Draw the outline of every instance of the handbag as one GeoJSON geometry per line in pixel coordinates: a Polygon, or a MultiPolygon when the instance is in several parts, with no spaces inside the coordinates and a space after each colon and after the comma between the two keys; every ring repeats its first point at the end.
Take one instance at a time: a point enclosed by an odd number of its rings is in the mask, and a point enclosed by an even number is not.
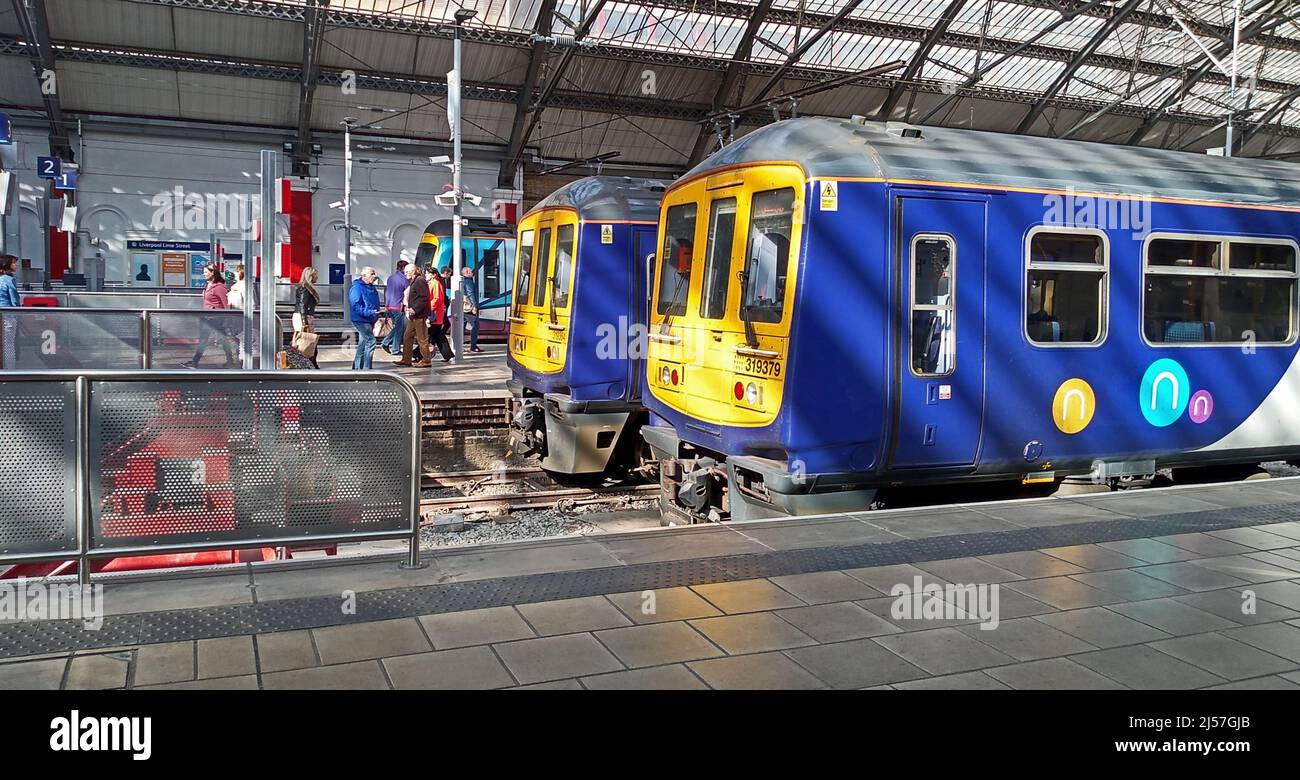
{"type": "Polygon", "coordinates": [[[391,317],[386,316],[382,316],[376,320],[372,327],[372,333],[375,339],[382,339],[387,337],[393,330],[393,323],[391,317]]]}
{"type": "Polygon", "coordinates": [[[292,343],[294,348],[304,355],[310,358],[315,355],[319,339],[319,335],[311,331],[304,330],[295,332],[292,343]]]}

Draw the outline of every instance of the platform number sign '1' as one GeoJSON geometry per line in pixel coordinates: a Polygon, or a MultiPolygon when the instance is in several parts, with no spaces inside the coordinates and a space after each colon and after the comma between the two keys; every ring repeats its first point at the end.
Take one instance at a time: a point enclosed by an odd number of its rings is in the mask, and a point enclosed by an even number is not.
{"type": "Polygon", "coordinates": [[[41,156],[37,158],[37,174],[39,178],[58,180],[62,174],[61,160],[57,157],[51,157],[41,156]]]}

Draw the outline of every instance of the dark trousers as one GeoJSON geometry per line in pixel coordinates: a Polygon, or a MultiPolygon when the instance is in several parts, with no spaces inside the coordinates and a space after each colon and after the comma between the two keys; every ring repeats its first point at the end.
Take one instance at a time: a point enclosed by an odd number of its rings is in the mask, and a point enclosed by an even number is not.
{"type": "Polygon", "coordinates": [[[232,339],[223,329],[224,321],[217,318],[200,318],[200,333],[197,348],[192,361],[195,366],[199,364],[211,340],[215,337],[222,347],[226,358],[226,365],[229,366],[235,362],[232,349],[232,339]],[[210,323],[210,319],[217,320],[210,323]]]}
{"type": "MultiPolygon", "coordinates": [[[[448,342],[449,325],[444,322],[442,325],[434,325],[430,327],[431,335],[431,340],[438,349],[445,362],[452,358],[453,354],[448,342]]],[[[430,352],[430,360],[432,356],[430,352]]]]}

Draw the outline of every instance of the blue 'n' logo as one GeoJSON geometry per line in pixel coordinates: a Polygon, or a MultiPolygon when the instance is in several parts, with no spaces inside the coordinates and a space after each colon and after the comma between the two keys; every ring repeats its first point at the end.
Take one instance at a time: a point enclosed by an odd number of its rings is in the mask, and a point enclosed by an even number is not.
{"type": "Polygon", "coordinates": [[[1145,419],[1154,426],[1166,427],[1179,419],[1187,407],[1190,395],[1189,381],[1186,373],[1180,364],[1173,360],[1165,358],[1157,360],[1150,365],[1146,371],[1140,386],[1139,403],[1145,419]]]}

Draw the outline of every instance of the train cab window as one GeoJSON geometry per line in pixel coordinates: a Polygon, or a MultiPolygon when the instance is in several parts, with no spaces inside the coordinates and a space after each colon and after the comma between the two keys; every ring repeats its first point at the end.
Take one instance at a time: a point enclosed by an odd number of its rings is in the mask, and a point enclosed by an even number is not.
{"type": "Polygon", "coordinates": [[[430,263],[434,261],[438,248],[438,243],[436,241],[427,243],[423,242],[419,245],[414,262],[421,268],[427,268],[430,263]]]}
{"type": "Polygon", "coordinates": [[[696,219],[696,203],[686,203],[670,207],[667,211],[664,233],[665,237],[661,256],[656,310],[658,314],[666,316],[683,316],[686,310],[686,298],[689,290],[696,219]]]}
{"type": "Polygon", "coordinates": [[[714,201],[711,210],[700,312],[701,317],[707,319],[720,319],[725,315],[731,263],[732,244],[734,235],[737,203],[736,198],[732,197],[714,201]]]}
{"type": "Polygon", "coordinates": [[[534,249],[534,230],[526,230],[521,233],[518,248],[517,276],[514,287],[513,300],[516,306],[527,299],[529,293],[534,249]]]}
{"type": "Polygon", "coordinates": [[[557,244],[556,248],[553,293],[553,305],[557,308],[567,308],[569,300],[569,281],[573,262],[575,225],[567,224],[557,227],[557,244]]]}
{"type": "Polygon", "coordinates": [[[1144,336],[1151,343],[1288,343],[1294,338],[1297,278],[1295,245],[1259,240],[1227,238],[1204,240],[1154,238],[1148,242],[1144,289],[1144,336]],[[1171,256],[1182,262],[1166,262],[1171,256]]]}
{"type": "Polygon", "coordinates": [[[911,249],[912,293],[911,307],[910,362],[913,373],[919,376],[942,376],[951,374],[955,367],[955,313],[954,282],[956,249],[951,237],[920,234],[913,238],[911,249]]]}
{"type": "Polygon", "coordinates": [[[489,242],[482,242],[480,266],[477,270],[479,279],[479,296],[484,299],[491,299],[501,295],[501,284],[500,241],[493,241],[491,249],[486,247],[489,242]]]}
{"type": "Polygon", "coordinates": [[[782,319],[791,243],[795,194],[792,188],[755,193],[751,205],[749,236],[744,269],[741,273],[743,292],[740,310],[741,319],[750,322],[777,323],[782,319]]]}
{"type": "Polygon", "coordinates": [[[537,261],[532,296],[532,306],[541,307],[545,301],[546,291],[548,287],[548,276],[550,272],[550,250],[552,229],[548,227],[540,230],[539,235],[537,253],[537,261]]]}
{"type": "Polygon", "coordinates": [[[1107,245],[1100,234],[1064,232],[1035,232],[1029,239],[1025,322],[1026,334],[1031,342],[1038,344],[1096,344],[1103,340],[1105,329],[1105,292],[1107,265],[1107,245]]]}

